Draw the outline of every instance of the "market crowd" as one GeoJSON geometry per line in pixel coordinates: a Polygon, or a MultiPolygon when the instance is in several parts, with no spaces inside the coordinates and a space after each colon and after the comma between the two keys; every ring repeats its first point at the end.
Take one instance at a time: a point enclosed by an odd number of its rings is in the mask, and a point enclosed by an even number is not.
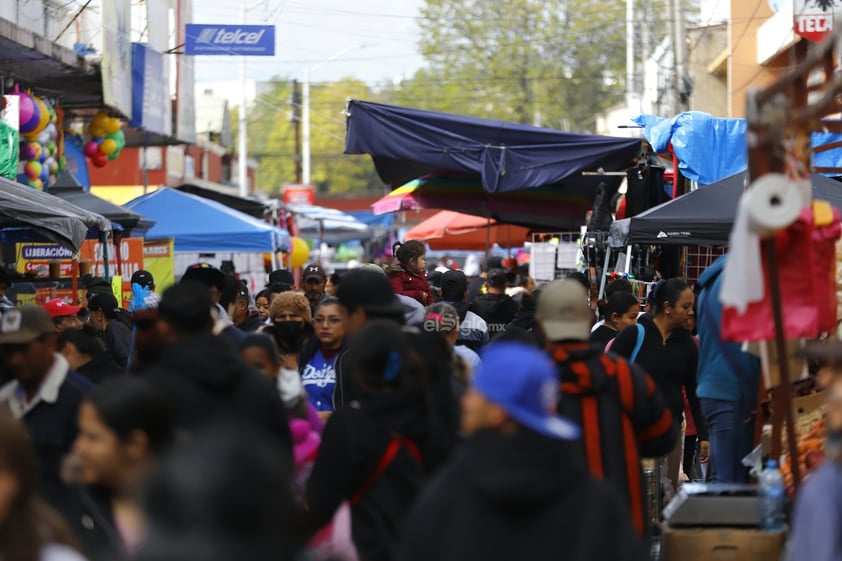
{"type": "MultiPolygon", "coordinates": [[[[316,262],[297,272],[274,270],[265,289],[253,295],[239,279],[203,262],[190,266],[177,283],[158,294],[152,274],[139,270],[131,279],[134,298],[124,307],[104,279],[87,279],[84,307],[56,299],[40,305],[4,306],[0,328],[3,383],[0,401],[0,558],[16,561],[200,561],[324,559],[378,561],[498,559],[644,560],[657,529],[642,461],[650,458],[667,498],[683,481],[707,478],[720,482],[745,482],[748,474],[740,462],[751,446],[751,420],[756,414],[759,361],[719,337],[721,260],[713,265],[694,288],[679,279],[662,280],[642,298],[626,278],[610,282],[603,300],[592,302],[589,279],[579,274],[538,287],[517,263],[489,259],[481,272],[428,266],[424,245],[409,240],[394,247],[395,262],[386,268],[373,264],[331,276],[316,262]]],[[[837,490],[834,496],[806,485],[797,511],[810,525],[794,519],[793,559],[840,559],[842,381],[830,381],[828,463],[818,481],[837,490]],[[815,523],[833,530],[815,544],[815,523]]]]}

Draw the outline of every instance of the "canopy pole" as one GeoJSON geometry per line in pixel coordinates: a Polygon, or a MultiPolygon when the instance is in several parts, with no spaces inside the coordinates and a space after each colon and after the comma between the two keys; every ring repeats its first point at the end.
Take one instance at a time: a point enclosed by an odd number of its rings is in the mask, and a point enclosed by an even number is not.
{"type": "Polygon", "coordinates": [[[603,298],[607,281],[608,271],[611,253],[611,247],[607,245],[606,251],[606,255],[602,272],[602,277],[600,281],[600,286],[598,296],[598,300],[601,300],[603,298]]]}
{"type": "Polygon", "coordinates": [[[628,244],[626,251],[626,259],[624,269],[625,274],[628,274],[630,270],[631,260],[631,256],[632,246],[628,244]]]}
{"type": "Polygon", "coordinates": [[[73,257],[72,261],[71,284],[71,288],[73,296],[73,304],[76,305],[79,303],[78,288],[79,264],[79,257],[77,252],[73,257]]]}
{"type": "Polygon", "coordinates": [[[110,281],[111,276],[109,271],[108,248],[108,237],[107,232],[102,232],[100,235],[100,242],[102,245],[102,250],[104,269],[104,278],[110,281]]]}

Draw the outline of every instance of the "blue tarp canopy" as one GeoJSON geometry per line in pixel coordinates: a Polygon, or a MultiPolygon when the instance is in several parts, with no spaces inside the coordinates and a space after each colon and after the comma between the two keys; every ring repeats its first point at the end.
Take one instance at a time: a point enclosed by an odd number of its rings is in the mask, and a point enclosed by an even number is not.
{"type": "Polygon", "coordinates": [[[278,250],[289,251],[289,234],[283,230],[212,200],[168,188],[163,188],[132,200],[124,206],[156,221],[155,226],[147,232],[145,237],[149,239],[174,238],[175,250],[185,252],[272,252],[278,250]]]}
{"type": "MultiPolygon", "coordinates": [[[[671,142],[682,175],[704,186],[747,170],[747,148],[745,139],[747,124],[744,119],[718,118],[704,112],[685,112],[671,119],[647,115],[636,116],[633,121],[644,127],[645,136],[655,152],[664,152],[671,142]]],[[[842,167],[842,150],[834,149],[813,154],[813,167],[842,167]]],[[[842,135],[830,133],[813,133],[811,139],[813,148],[842,140],[842,135]]]]}
{"type": "Polygon", "coordinates": [[[377,215],[373,211],[367,210],[362,211],[347,211],[347,214],[353,217],[360,222],[372,227],[391,228],[394,222],[394,214],[390,213],[377,215]]]}
{"type": "Polygon", "coordinates": [[[489,192],[506,192],[556,183],[587,170],[621,170],[629,167],[641,148],[641,139],[622,138],[571,133],[511,123],[352,100],[348,106],[345,154],[370,154],[381,179],[393,189],[415,178],[431,174],[439,176],[465,175],[481,178],[483,188],[489,192]]]}

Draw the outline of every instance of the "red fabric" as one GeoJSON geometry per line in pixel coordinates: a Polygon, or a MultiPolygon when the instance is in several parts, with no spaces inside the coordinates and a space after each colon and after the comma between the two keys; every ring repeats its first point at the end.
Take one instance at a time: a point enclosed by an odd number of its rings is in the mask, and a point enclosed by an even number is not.
{"type": "Polygon", "coordinates": [[[394,269],[388,274],[395,294],[400,294],[414,299],[425,306],[432,304],[432,290],[425,274],[424,276],[409,272],[405,268],[401,267],[400,269],[394,269]]]}
{"type": "MultiPolygon", "coordinates": [[[[798,220],[788,228],[776,234],[776,242],[781,299],[784,309],[784,331],[787,339],[816,338],[820,333],[835,330],[836,313],[835,279],[832,290],[828,287],[831,282],[829,275],[834,270],[830,261],[835,258],[835,241],[839,236],[840,230],[838,213],[834,214],[836,219],[831,225],[815,229],[811,208],[805,208],[798,220]]],[[[763,251],[765,293],[763,301],[750,304],[744,314],[739,314],[735,308],[724,308],[722,318],[722,339],[739,342],[774,339],[774,325],[767,268],[767,256],[763,251]]]]}

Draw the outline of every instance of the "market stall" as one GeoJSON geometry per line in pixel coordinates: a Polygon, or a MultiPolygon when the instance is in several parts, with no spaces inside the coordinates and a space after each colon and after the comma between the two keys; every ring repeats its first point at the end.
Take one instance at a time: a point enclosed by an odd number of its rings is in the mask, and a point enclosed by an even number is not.
{"type": "Polygon", "coordinates": [[[494,244],[508,248],[523,246],[529,234],[529,229],[519,226],[500,223],[496,221],[445,210],[411,228],[405,235],[406,240],[415,239],[423,241],[429,244],[433,250],[460,250],[489,251],[494,244]]]}

